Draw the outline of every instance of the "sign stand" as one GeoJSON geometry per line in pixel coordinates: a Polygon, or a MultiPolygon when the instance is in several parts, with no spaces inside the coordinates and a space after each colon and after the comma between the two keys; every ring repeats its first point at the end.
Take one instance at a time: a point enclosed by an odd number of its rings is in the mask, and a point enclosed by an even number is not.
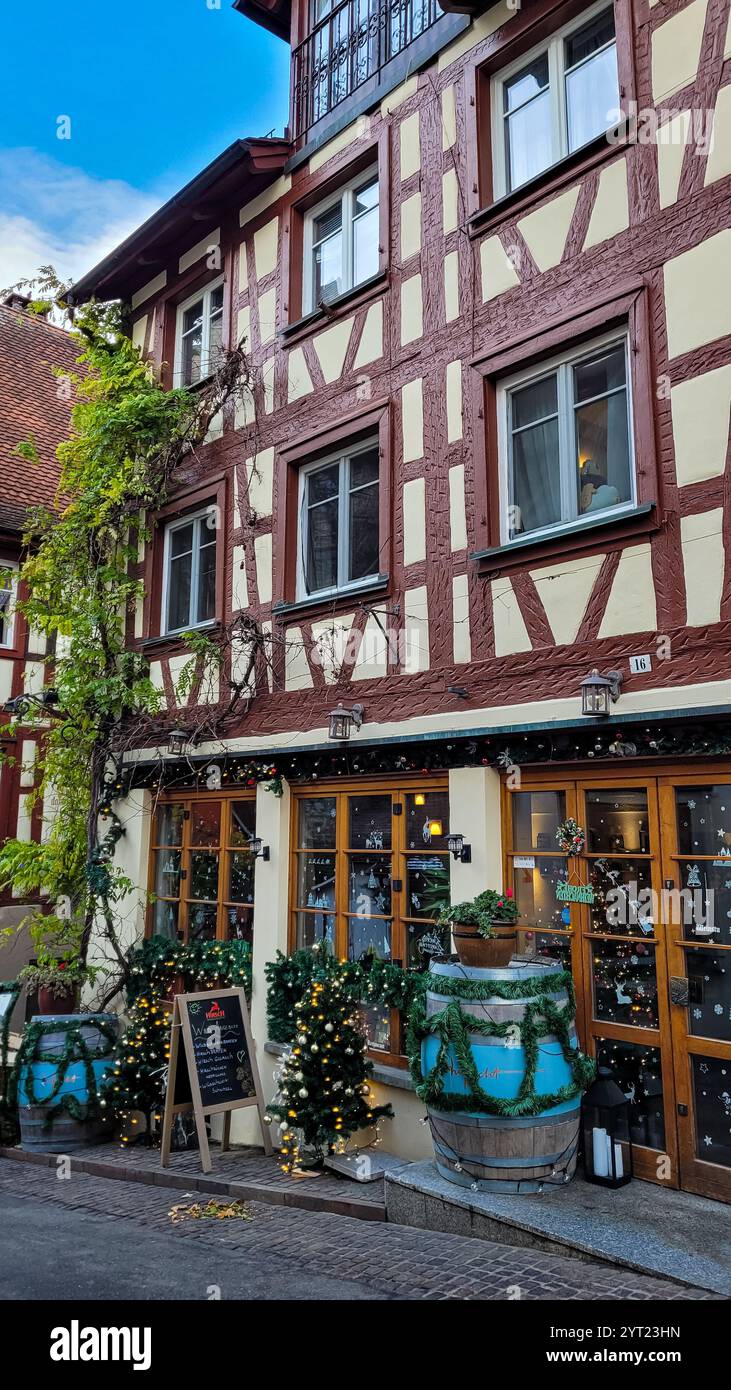
{"type": "Polygon", "coordinates": [[[245,995],[242,988],[229,988],[221,990],[175,995],[173,1003],[169,1065],[162,1130],[161,1167],[169,1166],[173,1122],[178,1114],[194,1112],[203,1172],[210,1173],[212,1168],[204,1116],[223,1114],[222,1152],[230,1148],[231,1111],[255,1105],[258,1109],[265,1153],[270,1156],[273,1151],[251,1032],[245,995]]]}

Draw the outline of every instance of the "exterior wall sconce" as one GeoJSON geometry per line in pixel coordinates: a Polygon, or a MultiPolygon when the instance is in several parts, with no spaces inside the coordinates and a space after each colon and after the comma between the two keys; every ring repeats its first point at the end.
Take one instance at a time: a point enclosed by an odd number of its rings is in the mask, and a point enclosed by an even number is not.
{"type": "Polygon", "coordinates": [[[174,726],[168,733],[167,751],[170,757],[177,757],[183,755],[189,741],[189,735],[187,730],[181,726],[174,726]]]}
{"type": "Polygon", "coordinates": [[[452,833],[447,838],[447,845],[448,849],[452,854],[455,860],[464,863],[471,863],[471,845],[465,842],[463,834],[457,833],[452,833]]]}
{"type": "Polygon", "coordinates": [[[261,857],[264,862],[270,861],[270,846],[264,845],[260,837],[253,837],[249,842],[249,850],[253,857],[257,858],[261,857]]]}
{"type": "Polygon", "coordinates": [[[349,708],[339,705],[329,714],[329,737],[334,740],[345,741],[349,739],[353,726],[356,730],[360,728],[363,721],[364,708],[363,704],[358,703],[349,708]]]}
{"type": "Polygon", "coordinates": [[[610,706],[618,700],[620,694],[622,682],[622,674],[618,671],[610,671],[605,675],[601,675],[595,667],[581,682],[582,706],[582,714],[591,717],[607,717],[611,711],[610,706]]]}

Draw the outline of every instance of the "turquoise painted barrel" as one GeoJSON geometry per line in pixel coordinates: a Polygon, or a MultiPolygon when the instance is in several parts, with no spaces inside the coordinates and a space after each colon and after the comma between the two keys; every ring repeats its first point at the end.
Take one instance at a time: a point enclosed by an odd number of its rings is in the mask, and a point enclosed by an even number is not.
{"type": "Polygon", "coordinates": [[[49,1108],[71,1098],[83,1108],[90,1100],[84,1056],[88,1057],[97,1087],[112,1065],[114,1043],[98,1025],[102,1023],[116,1035],[118,1024],[117,1015],[105,1013],[42,1016],[31,1021],[55,1026],[37,1038],[30,1055],[23,1058],[19,1069],[17,1098],[22,1148],[39,1152],[66,1153],[112,1135],[114,1122],[94,1117],[81,1120],[74,1118],[64,1104],[48,1123],[49,1108]],[[71,1045],[65,1061],[58,1060],[66,1055],[67,1042],[71,1045]]]}
{"type": "MultiPolygon", "coordinates": [[[[438,1171],[451,1182],[475,1190],[506,1193],[528,1193],[569,1180],[575,1171],[580,1123],[580,1096],[535,1114],[512,1117],[488,1115],[467,1109],[438,1109],[435,1102],[428,1110],[438,1171]]],[[[426,1023],[455,999],[463,1016],[482,1092],[497,1100],[512,1100],[517,1096],[526,1073],[526,1053],[520,1039],[520,1026],[536,994],[530,992],[537,978],[562,970],[558,962],[533,962],[486,970],[436,960],[431,967],[431,977],[446,977],[455,984],[441,992],[435,979],[426,994],[426,1023]],[[470,1019],[516,1026],[504,1036],[470,1032],[470,1019]],[[526,984],[525,994],[507,999],[489,993],[490,982],[526,984]],[[488,987],[487,997],[476,1000],[458,992],[461,983],[478,982],[488,987]]],[[[538,1037],[538,1055],[533,1086],[536,1095],[553,1096],[573,1082],[571,1064],[566,1059],[559,1039],[550,1032],[538,1037]]],[[[469,1096],[471,1090],[460,1068],[454,1045],[448,1044],[443,1094],[450,1097],[469,1096]]],[[[441,1038],[431,1033],[422,1041],[421,1064],[424,1078],[436,1067],[441,1038]]],[[[565,987],[543,996],[563,1010],[569,1001],[565,987]]],[[[578,1046],[573,1023],[569,1037],[573,1047],[578,1046]]]]}

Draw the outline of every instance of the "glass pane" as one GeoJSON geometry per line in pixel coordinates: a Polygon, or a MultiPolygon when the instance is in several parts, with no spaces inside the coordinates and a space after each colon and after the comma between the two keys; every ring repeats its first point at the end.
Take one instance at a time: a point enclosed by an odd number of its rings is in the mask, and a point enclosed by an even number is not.
{"type": "Polygon", "coordinates": [[[192,522],[182,526],[177,527],[171,530],[170,535],[170,554],[173,559],[188,553],[192,551],[194,526],[192,522]]]}
{"type": "Polygon", "coordinates": [[[307,513],[306,580],[307,592],[313,593],[336,586],[338,581],[338,526],[339,504],[337,497],[316,507],[309,507],[307,513]]]}
{"type": "Polygon", "coordinates": [[[561,929],[564,925],[562,914],[564,907],[571,907],[556,900],[556,885],[558,881],[565,881],[566,859],[547,857],[536,860],[535,869],[514,868],[514,892],[522,925],[543,930],[552,926],[561,929]]]}
{"type": "Polygon", "coordinates": [[[226,906],[225,913],[228,940],[246,941],[251,945],[253,941],[253,912],[251,908],[238,906],[226,906]]]}
{"type": "Polygon", "coordinates": [[[206,373],[213,373],[220,366],[222,355],[223,314],[219,311],[210,319],[208,352],[207,359],[202,365],[206,373]]]}
{"type": "Polygon", "coordinates": [[[357,916],[348,918],[348,959],[358,961],[370,956],[387,960],[391,958],[391,922],[365,916],[357,916]]]}
{"type": "Polygon", "coordinates": [[[184,814],[184,806],[180,803],[169,803],[158,807],[156,821],[156,831],[157,843],[163,845],[182,845],[182,838],[184,814]]]}
{"type": "Polygon", "coordinates": [[[560,824],[566,819],[566,803],[564,791],[516,792],[512,794],[513,838],[513,849],[522,850],[557,851],[556,833],[560,824]]]}
{"type": "Polygon", "coordinates": [[[336,802],[334,797],[300,799],[298,817],[298,848],[317,849],[323,847],[335,848],[336,834],[336,802]]]}
{"type": "Polygon", "coordinates": [[[155,862],[155,884],[154,891],[157,896],[165,898],[177,898],[179,894],[181,862],[181,855],[180,851],[169,849],[156,851],[155,862]]]}
{"type": "Polygon", "coordinates": [[[557,410],[557,376],[553,374],[511,393],[512,429],[517,430],[556,414],[557,410]]]}
{"type": "Polygon", "coordinates": [[[597,1039],[597,1061],[599,1065],[608,1066],[630,1103],[630,1136],[634,1144],[662,1150],[665,1146],[665,1136],[661,1058],[659,1049],[642,1045],[607,1039],[597,1039]]]}
{"type": "Polygon", "coordinates": [[[591,55],[611,41],[615,35],[614,11],[610,8],[571,35],[565,42],[565,60],[567,68],[571,68],[591,55]]]}
{"type": "Polygon", "coordinates": [[[617,71],[616,45],[612,44],[566,75],[566,96],[568,131],[568,149],[572,151],[599,135],[618,120],[619,94],[617,71]]]}
{"type": "Polygon", "coordinates": [[[550,166],[554,159],[552,133],[552,119],[550,92],[546,91],[505,118],[506,156],[509,190],[515,189],[550,166]]]}
{"type": "Polygon", "coordinates": [[[297,948],[310,948],[314,945],[326,941],[332,949],[334,945],[334,916],[318,912],[297,912],[296,917],[296,934],[297,948]]]}
{"type": "Polygon", "coordinates": [[[216,546],[215,538],[204,543],[200,551],[199,564],[198,597],[196,620],[201,623],[215,617],[216,567],[216,546]]]}
{"type": "Polygon", "coordinates": [[[219,861],[218,854],[207,852],[197,851],[190,854],[190,883],[189,896],[194,899],[209,900],[216,900],[218,893],[218,871],[219,861]]]}
{"type": "Polygon", "coordinates": [[[198,300],[185,311],[183,317],[183,333],[186,334],[201,326],[203,317],[203,299],[198,300]]]}
{"type": "Polygon", "coordinates": [[[626,391],[622,390],[616,394],[580,407],[575,412],[577,475],[577,488],[580,514],[598,511],[630,501],[632,494],[626,391]]]}
{"type": "Polygon", "coordinates": [[[202,801],[193,804],[191,808],[191,844],[199,846],[219,845],[220,839],[221,804],[217,801],[202,801]]]}
{"type": "Polygon", "coordinates": [[[302,854],[298,856],[297,903],[303,907],[332,909],[335,905],[335,868],[336,860],[334,854],[302,854]]]}
{"type": "Polygon", "coordinates": [[[379,481],[379,450],[377,446],[354,456],[350,459],[349,480],[350,489],[360,488],[379,481]]]}
{"type": "Polygon", "coordinates": [[[711,786],[676,788],[676,807],[678,834],[678,845],[680,853],[713,856],[719,860],[728,859],[731,870],[731,785],[720,784],[711,786]]]}
{"type": "Polygon", "coordinates": [[[518,954],[525,954],[534,955],[544,960],[556,961],[563,969],[571,970],[571,939],[566,936],[562,936],[550,933],[536,933],[519,929],[518,934],[518,954]]]}
{"type": "Polygon", "coordinates": [[[595,853],[605,853],[614,855],[626,853],[650,853],[647,793],[646,788],[617,789],[616,788],[590,790],[586,793],[587,851],[595,853]]]}
{"type": "Polygon", "coordinates": [[[185,627],[190,623],[190,603],[192,555],[188,554],[171,560],[169,567],[168,580],[167,625],[169,631],[185,627]]]}
{"type": "Polygon", "coordinates": [[[342,233],[339,232],[318,245],[314,252],[314,294],[313,309],[322,302],[333,298],[342,293],[344,287],[342,263],[342,233]]]}
{"type": "Polygon", "coordinates": [[[731,1063],[715,1058],[702,1058],[695,1056],[692,1060],[692,1068],[696,1138],[696,1151],[699,1159],[731,1168],[731,1063]]]}
{"type": "Polygon", "coordinates": [[[510,501],[509,526],[511,536],[553,525],[561,521],[562,513],[558,432],[558,422],[555,418],[512,435],[512,477],[510,501]]]}
{"type": "Polygon", "coordinates": [[[365,280],[377,274],[379,267],[379,211],[377,205],[371,211],[364,213],[356,219],[353,225],[353,285],[361,284],[365,280]]]}
{"type": "Polygon", "coordinates": [[[731,945],[731,861],[723,860],[720,865],[701,860],[694,863],[680,863],[681,887],[680,893],[665,893],[663,899],[663,920],[682,927],[682,935],[688,940],[701,940],[713,945],[731,945]]]}
{"type": "Polygon", "coordinates": [[[313,243],[316,244],[328,238],[341,229],[342,223],[342,200],[340,199],[314,219],[313,226],[313,243]]]}
{"type": "Polygon", "coordinates": [[[406,844],[409,849],[423,849],[427,846],[437,849],[446,849],[446,838],[450,832],[449,809],[449,794],[447,790],[430,790],[426,789],[417,793],[411,793],[406,796],[406,844]],[[441,836],[436,833],[437,822],[441,824],[441,836]]]}
{"type": "Polygon", "coordinates": [[[441,910],[450,903],[450,870],[448,857],[437,855],[409,855],[406,860],[406,902],[405,915],[409,917],[426,918],[436,918],[441,910]]]}
{"type": "Polygon", "coordinates": [[[375,1050],[390,1051],[390,1011],[384,1007],[360,1008],[362,1023],[368,1041],[369,1047],[375,1050]]]}
{"type": "Polygon", "coordinates": [[[355,211],[356,215],[371,209],[378,207],[378,179],[376,176],[356,191],[354,196],[355,204],[355,211]]]}
{"type": "Polygon", "coordinates": [[[589,910],[591,932],[652,937],[654,933],[656,904],[652,896],[651,865],[648,860],[602,859],[589,861],[589,881],[594,891],[595,899],[589,910]]]}
{"type": "Polygon", "coordinates": [[[513,77],[506,81],[503,88],[504,110],[509,113],[533,98],[548,86],[549,78],[548,55],[544,53],[536,58],[513,77]]]}
{"type": "Polygon", "coordinates": [[[427,969],[431,958],[448,954],[450,950],[449,931],[447,927],[436,927],[432,925],[408,923],[406,927],[407,957],[405,964],[407,969],[427,969]]]}
{"type": "Polygon", "coordinates": [[[194,941],[215,939],[217,923],[217,908],[215,904],[189,904],[189,940],[194,941]]]}
{"type": "Polygon", "coordinates": [[[231,853],[229,860],[229,874],[228,899],[234,902],[253,903],[254,897],[254,858],[247,850],[231,853]]]}
{"type": "Polygon", "coordinates": [[[659,1028],[654,947],[641,943],[602,940],[592,942],[592,961],[594,1016],[596,1020],[644,1028],[659,1028]]]}
{"type": "Polygon", "coordinates": [[[247,846],[256,833],[256,802],[253,798],[249,800],[232,802],[231,810],[230,845],[235,846],[247,846]]]}
{"type": "Polygon", "coordinates": [[[349,500],[349,560],[348,577],[351,581],[377,574],[379,570],[379,490],[377,483],[351,492],[349,500]]]}
{"type": "Polygon", "coordinates": [[[189,385],[199,380],[201,373],[202,330],[203,301],[201,298],[184,313],[182,326],[181,385],[189,385]]]}
{"type": "Polygon", "coordinates": [[[179,908],[177,902],[158,901],[154,904],[153,915],[153,933],[167,937],[171,939],[176,939],[178,934],[178,916],[179,908]]]}
{"type": "MultiPolygon", "coordinates": [[[[731,957],[725,952],[716,953],[710,951],[690,951],[686,953],[686,967],[689,983],[689,1030],[693,1035],[731,1042],[731,957]]],[[[731,1062],[729,1062],[729,1075],[731,1083],[731,1062]]]]}
{"type": "Polygon", "coordinates": [[[390,850],[392,846],[392,800],[390,795],[378,795],[376,796],[350,796],[348,802],[349,848],[354,849],[390,850]]]}
{"type": "Polygon", "coordinates": [[[600,355],[578,364],[573,368],[574,386],[574,399],[576,403],[581,403],[615,390],[626,385],[626,364],[624,343],[620,343],[600,355]]]}
{"type": "Polygon", "coordinates": [[[307,474],[307,505],[311,507],[337,497],[339,490],[340,464],[336,463],[326,467],[317,469],[307,474]]]}
{"type": "Polygon", "coordinates": [[[358,855],[349,857],[349,911],[363,917],[391,915],[391,860],[389,856],[358,855]]]}

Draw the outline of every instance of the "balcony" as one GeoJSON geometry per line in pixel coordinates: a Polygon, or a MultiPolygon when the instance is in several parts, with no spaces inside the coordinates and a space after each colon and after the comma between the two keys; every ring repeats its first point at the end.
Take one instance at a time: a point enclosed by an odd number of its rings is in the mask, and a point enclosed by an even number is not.
{"type": "Polygon", "coordinates": [[[376,88],[383,70],[411,44],[429,31],[444,14],[437,0],[343,0],[342,4],[334,5],[293,53],[293,122],[295,139],[307,134],[325,117],[349,97],[369,84],[376,88]]]}

